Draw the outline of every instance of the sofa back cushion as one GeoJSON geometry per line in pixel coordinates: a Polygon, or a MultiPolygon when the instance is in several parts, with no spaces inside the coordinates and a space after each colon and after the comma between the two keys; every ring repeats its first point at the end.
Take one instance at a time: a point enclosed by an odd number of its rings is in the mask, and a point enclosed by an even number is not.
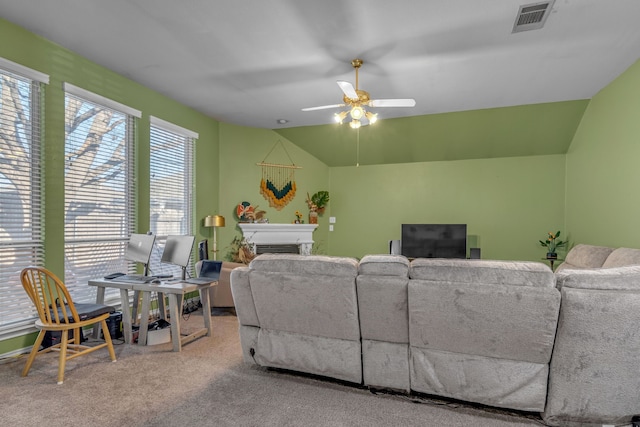
{"type": "Polygon", "coordinates": [[[475,284],[479,285],[488,284],[497,284],[542,287],[555,287],[555,278],[550,268],[541,262],[519,261],[466,260],[458,259],[418,259],[412,260],[409,274],[411,279],[418,279],[454,283],[475,284]]]}
{"type": "Polygon", "coordinates": [[[401,255],[366,255],[359,261],[359,274],[364,275],[387,276],[396,276],[408,278],[409,268],[409,260],[405,257],[401,255]]]}
{"type": "Polygon", "coordinates": [[[312,255],[308,256],[288,254],[265,254],[257,257],[250,263],[249,281],[257,315],[261,327],[270,330],[349,340],[360,340],[360,335],[356,289],[357,263],[356,259],[312,255]]]}
{"type": "Polygon", "coordinates": [[[408,316],[407,293],[409,262],[406,257],[399,255],[367,255],[360,260],[359,267],[359,274],[357,280],[357,288],[362,339],[394,343],[408,343],[408,316]]]}
{"type": "Polygon", "coordinates": [[[312,275],[339,276],[355,278],[358,273],[358,261],[354,258],[313,255],[283,254],[263,254],[253,259],[249,265],[252,271],[256,271],[275,272],[297,274],[302,275],[307,274],[312,275]]]}
{"type": "Polygon", "coordinates": [[[611,253],[606,259],[602,266],[604,268],[610,268],[627,266],[634,265],[640,265],[640,249],[628,248],[617,248],[611,252],[611,253]]]}
{"type": "Polygon", "coordinates": [[[589,245],[585,244],[578,244],[571,249],[566,256],[565,263],[571,266],[567,268],[575,267],[582,268],[599,268],[603,266],[608,256],[612,253],[614,249],[609,247],[589,245]]]}
{"type": "Polygon", "coordinates": [[[557,274],[557,283],[558,289],[562,289],[566,287],[572,288],[585,289],[612,290],[640,291],[640,265],[630,265],[631,266],[595,269],[565,269],[557,274]]]}

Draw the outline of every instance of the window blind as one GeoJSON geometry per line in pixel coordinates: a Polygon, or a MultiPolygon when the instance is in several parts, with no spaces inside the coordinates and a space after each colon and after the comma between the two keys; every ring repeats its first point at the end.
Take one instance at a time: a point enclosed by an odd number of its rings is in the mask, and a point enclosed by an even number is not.
{"type": "MultiPolygon", "coordinates": [[[[135,264],[125,260],[126,247],[130,235],[135,229],[134,137],[134,117],[131,111],[118,111],[118,103],[101,104],[104,98],[86,92],[81,92],[86,98],[75,95],[78,91],[65,92],[65,211],[64,228],[65,242],[65,283],[75,301],[95,302],[95,288],[87,286],[88,280],[115,272],[135,273],[135,264]]],[[[109,304],[119,301],[117,289],[107,289],[106,300],[109,304]]],[[[65,85],[66,89],[75,88],[65,85]]]]}
{"type": "MultiPolygon", "coordinates": [[[[194,234],[193,219],[193,156],[195,140],[199,134],[151,116],[150,141],[150,224],[151,230],[156,236],[156,247],[152,255],[150,263],[152,272],[156,274],[172,274],[177,278],[181,273],[181,268],[168,264],[164,264],[160,262],[163,249],[168,235],[190,235],[194,234]]],[[[193,276],[193,251],[188,272],[193,276]]]]}
{"type": "MultiPolygon", "coordinates": [[[[15,64],[8,70],[0,68],[0,340],[16,336],[33,327],[36,312],[21,284],[19,276],[21,270],[28,266],[44,266],[43,198],[41,152],[41,109],[43,93],[41,81],[48,81],[48,76],[15,64]]],[[[7,65],[8,61],[2,60],[0,66],[7,65]]]]}

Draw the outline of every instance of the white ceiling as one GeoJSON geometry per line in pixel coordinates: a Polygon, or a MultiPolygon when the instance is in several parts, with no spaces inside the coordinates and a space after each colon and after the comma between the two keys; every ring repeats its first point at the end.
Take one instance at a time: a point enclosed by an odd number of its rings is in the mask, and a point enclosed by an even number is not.
{"type": "Polygon", "coordinates": [[[378,108],[381,118],[396,117],[590,98],[640,58],[640,0],[557,0],[544,29],[511,34],[519,6],[532,0],[230,0],[0,0],[0,13],[2,17],[114,71],[219,120],[240,125],[270,129],[331,123],[332,110],[301,112],[304,107],[341,103],[342,94],[335,80],[356,80],[349,61],[357,57],[365,60],[360,72],[359,87],[370,92],[372,98],[416,98],[416,108],[378,108]],[[282,117],[290,121],[283,126],[275,122],[282,117]]]}

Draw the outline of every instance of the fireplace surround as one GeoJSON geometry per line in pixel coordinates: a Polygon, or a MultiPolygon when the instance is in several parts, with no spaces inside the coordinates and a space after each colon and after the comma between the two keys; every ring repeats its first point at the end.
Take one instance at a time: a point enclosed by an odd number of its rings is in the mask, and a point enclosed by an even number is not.
{"type": "Polygon", "coordinates": [[[286,251],[288,252],[293,250],[293,245],[297,245],[299,253],[303,255],[310,255],[314,241],[313,238],[313,233],[318,226],[317,224],[282,224],[260,223],[239,223],[238,225],[242,231],[244,238],[251,247],[253,253],[278,252],[286,251]]]}

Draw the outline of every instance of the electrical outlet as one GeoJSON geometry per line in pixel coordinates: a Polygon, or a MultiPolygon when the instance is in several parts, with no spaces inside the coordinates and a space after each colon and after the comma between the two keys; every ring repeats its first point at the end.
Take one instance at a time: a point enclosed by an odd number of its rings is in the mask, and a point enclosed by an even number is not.
{"type": "Polygon", "coordinates": [[[336,217],[332,216],[329,219],[329,223],[332,224],[336,223],[336,217]]]}

